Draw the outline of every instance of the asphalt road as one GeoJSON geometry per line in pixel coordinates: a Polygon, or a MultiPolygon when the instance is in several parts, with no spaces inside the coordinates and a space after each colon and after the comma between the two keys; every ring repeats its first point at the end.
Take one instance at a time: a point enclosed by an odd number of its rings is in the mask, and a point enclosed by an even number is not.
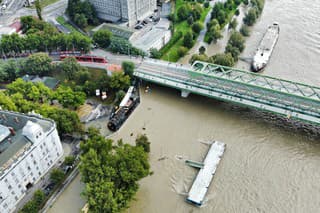
{"type": "MultiPolygon", "coordinates": [[[[22,16],[31,15],[37,16],[36,15],[36,11],[35,9],[27,8],[23,7],[24,0],[12,0],[12,4],[11,2],[8,7],[4,12],[3,10],[3,14],[0,14],[0,25],[6,25],[4,26],[11,24],[15,20],[22,16]]],[[[42,14],[43,18],[46,20],[62,15],[65,11],[67,7],[67,1],[69,0],[61,0],[53,4],[49,5],[43,9],[42,14]]]]}

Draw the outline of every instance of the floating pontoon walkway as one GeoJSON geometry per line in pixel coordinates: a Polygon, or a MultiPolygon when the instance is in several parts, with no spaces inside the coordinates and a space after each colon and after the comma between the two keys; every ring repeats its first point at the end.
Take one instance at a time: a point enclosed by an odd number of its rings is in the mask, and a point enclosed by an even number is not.
{"type": "Polygon", "coordinates": [[[202,205],[209,186],[215,173],[217,166],[218,165],[223,154],[225,149],[225,144],[221,142],[216,141],[211,145],[209,150],[204,161],[204,165],[202,169],[200,169],[198,173],[188,194],[187,201],[193,204],[200,206],[202,205]]]}

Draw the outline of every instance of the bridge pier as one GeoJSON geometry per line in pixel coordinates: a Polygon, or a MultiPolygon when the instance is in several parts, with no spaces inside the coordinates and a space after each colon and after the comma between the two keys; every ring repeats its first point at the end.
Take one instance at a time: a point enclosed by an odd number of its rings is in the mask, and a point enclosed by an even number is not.
{"type": "Polygon", "coordinates": [[[181,97],[186,98],[187,98],[190,93],[190,92],[185,90],[181,90],[181,97]]]}

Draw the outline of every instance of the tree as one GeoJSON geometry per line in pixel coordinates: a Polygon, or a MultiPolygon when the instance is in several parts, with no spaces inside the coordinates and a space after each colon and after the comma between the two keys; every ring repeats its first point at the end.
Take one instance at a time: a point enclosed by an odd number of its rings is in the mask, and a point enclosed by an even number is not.
{"type": "Polygon", "coordinates": [[[111,38],[111,43],[109,47],[110,50],[115,53],[118,53],[132,55],[139,55],[143,56],[147,55],[143,51],[132,46],[132,44],[127,40],[123,38],[114,36],[112,37],[111,38]]]}
{"type": "Polygon", "coordinates": [[[150,51],[150,56],[151,58],[160,59],[162,55],[160,51],[155,48],[151,48],[150,51]]]}
{"type": "Polygon", "coordinates": [[[207,62],[208,60],[208,56],[205,54],[194,54],[189,61],[190,64],[192,64],[196,61],[202,61],[207,62]]]}
{"type": "Polygon", "coordinates": [[[190,12],[186,6],[184,5],[183,5],[178,9],[177,14],[179,22],[180,21],[182,21],[188,18],[190,12]]]}
{"type": "Polygon", "coordinates": [[[225,49],[225,53],[230,53],[236,62],[238,59],[239,54],[240,56],[240,52],[238,48],[233,46],[229,44],[228,43],[225,49]]]}
{"type": "Polygon", "coordinates": [[[69,166],[73,166],[73,165],[75,161],[75,156],[66,156],[64,162],[65,165],[69,166]]]}
{"type": "Polygon", "coordinates": [[[179,57],[183,57],[188,51],[188,49],[186,47],[182,46],[180,46],[177,51],[177,52],[179,56],[179,57]]]}
{"type": "Polygon", "coordinates": [[[206,1],[205,3],[204,1],[204,6],[205,8],[209,8],[210,5],[208,1],[206,1]]]}
{"type": "Polygon", "coordinates": [[[74,22],[81,28],[86,28],[84,27],[88,26],[88,21],[86,17],[83,13],[80,14],[76,13],[74,17],[74,22]]]}
{"type": "Polygon", "coordinates": [[[240,33],[244,36],[246,36],[246,37],[250,35],[250,31],[248,26],[244,24],[243,24],[240,29],[240,33]]]}
{"type": "Polygon", "coordinates": [[[150,143],[148,138],[145,134],[141,134],[139,135],[138,135],[135,141],[136,142],[136,146],[141,146],[144,150],[145,152],[149,153],[150,151],[150,143]]]}
{"type": "Polygon", "coordinates": [[[14,103],[11,99],[11,98],[7,96],[2,92],[0,92],[0,107],[5,110],[14,111],[18,110],[17,109],[17,108],[14,103]]]}
{"type": "Polygon", "coordinates": [[[86,97],[86,96],[84,92],[80,92],[74,91],[69,87],[64,86],[60,86],[55,92],[54,94],[54,98],[57,99],[62,106],[66,108],[70,107],[74,109],[78,108],[80,105],[84,104],[86,97]]]}
{"type": "Polygon", "coordinates": [[[109,46],[111,42],[111,38],[112,34],[109,30],[105,29],[100,30],[96,31],[93,35],[93,41],[99,45],[99,47],[105,48],[109,47],[109,46]]]}
{"type": "Polygon", "coordinates": [[[194,23],[194,19],[193,16],[189,16],[187,20],[187,22],[190,26],[194,23]]]}
{"type": "Polygon", "coordinates": [[[61,182],[64,178],[65,174],[64,173],[61,169],[55,168],[53,169],[52,170],[50,174],[50,179],[53,184],[57,184],[61,182]]]}
{"type": "Polygon", "coordinates": [[[195,32],[197,34],[201,33],[200,32],[203,28],[203,24],[199,22],[197,22],[193,24],[192,27],[193,32],[195,32]]]}
{"type": "Polygon", "coordinates": [[[244,43],[245,41],[243,37],[239,32],[236,31],[232,33],[228,41],[228,45],[230,45],[234,47],[238,48],[239,51],[242,52],[245,46],[244,43]]]}
{"type": "Polygon", "coordinates": [[[117,72],[113,74],[110,79],[110,87],[115,90],[123,90],[127,89],[130,85],[130,78],[129,76],[124,74],[124,72],[117,72]]]}
{"type": "Polygon", "coordinates": [[[59,66],[62,72],[64,72],[66,75],[68,80],[70,80],[74,79],[77,72],[79,72],[82,68],[75,58],[73,57],[66,57],[59,65],[59,66]]]}
{"type": "Polygon", "coordinates": [[[20,211],[22,213],[38,213],[38,209],[34,201],[32,200],[28,202],[27,202],[20,211]]]}
{"type": "Polygon", "coordinates": [[[49,118],[55,121],[56,123],[59,134],[61,136],[65,134],[72,134],[78,132],[82,132],[82,127],[78,116],[76,112],[65,109],[60,108],[43,104],[40,108],[36,108],[36,112],[47,118],[49,118]]]}
{"type": "Polygon", "coordinates": [[[257,18],[257,10],[254,8],[250,8],[248,12],[243,19],[243,21],[246,25],[251,26],[254,24],[257,18]]]}
{"type": "Polygon", "coordinates": [[[45,195],[43,191],[41,190],[37,190],[34,192],[33,199],[33,200],[35,204],[35,207],[36,205],[39,211],[40,209],[40,208],[43,203],[45,199],[45,195]]]}
{"type": "Polygon", "coordinates": [[[40,3],[40,0],[35,0],[35,5],[37,14],[39,19],[42,20],[42,13],[41,15],[42,11],[42,7],[40,3]]]}
{"type": "Polygon", "coordinates": [[[44,76],[44,75],[48,75],[52,70],[52,64],[51,66],[52,60],[46,53],[35,53],[27,58],[23,67],[23,71],[28,74],[44,76]]]}
{"type": "Polygon", "coordinates": [[[193,39],[193,35],[191,31],[189,31],[184,35],[183,40],[183,46],[188,47],[186,48],[190,48],[192,47],[194,43],[193,39]]]}
{"type": "Polygon", "coordinates": [[[222,38],[222,35],[220,29],[220,25],[219,24],[211,26],[211,28],[209,30],[209,36],[208,43],[212,43],[210,42],[216,43],[218,39],[222,38]]]}
{"type": "Polygon", "coordinates": [[[236,19],[232,19],[232,20],[229,24],[228,28],[231,29],[236,29],[236,28],[238,24],[237,20],[236,19]]]}
{"type": "Polygon", "coordinates": [[[133,78],[133,74],[135,67],[134,63],[129,61],[123,61],[122,64],[122,68],[126,76],[127,75],[131,77],[129,78],[133,78]]]}
{"type": "Polygon", "coordinates": [[[122,99],[123,99],[126,94],[126,92],[122,90],[118,90],[120,91],[117,91],[116,96],[117,103],[120,103],[122,99]]]}
{"type": "Polygon", "coordinates": [[[0,81],[12,81],[16,79],[20,74],[20,63],[12,59],[9,59],[9,60],[2,64],[0,68],[0,81]]]}
{"type": "Polygon", "coordinates": [[[204,54],[206,50],[207,49],[203,46],[202,45],[199,49],[199,53],[202,54],[204,54]]]}
{"type": "Polygon", "coordinates": [[[82,67],[83,68],[79,71],[75,73],[74,78],[75,79],[77,84],[80,85],[84,85],[86,81],[90,80],[92,76],[91,72],[90,72],[86,69],[88,68],[82,67]]]}
{"type": "Polygon", "coordinates": [[[234,60],[231,54],[230,53],[226,54],[222,53],[221,53],[214,55],[210,60],[210,62],[220,65],[224,66],[228,66],[232,67],[234,64],[234,60]]]}
{"type": "Polygon", "coordinates": [[[90,212],[99,212],[114,213],[122,211],[127,208],[129,203],[133,198],[138,189],[139,186],[137,182],[142,178],[148,175],[150,167],[147,154],[141,146],[133,146],[119,141],[117,146],[113,145],[113,141],[110,139],[106,139],[99,134],[98,130],[92,129],[88,129],[88,140],[82,142],[80,147],[82,152],[81,157],[80,171],[82,176],[82,180],[86,185],[84,193],[88,202],[90,212]]]}

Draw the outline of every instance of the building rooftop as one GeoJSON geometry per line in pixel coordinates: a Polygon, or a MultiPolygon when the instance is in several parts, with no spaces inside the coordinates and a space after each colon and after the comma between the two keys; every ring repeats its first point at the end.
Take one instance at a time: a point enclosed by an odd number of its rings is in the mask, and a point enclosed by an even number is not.
{"type": "Polygon", "coordinates": [[[26,151],[32,146],[33,142],[26,137],[22,132],[27,123],[33,123],[38,125],[42,128],[44,133],[48,132],[54,124],[52,121],[38,117],[34,115],[27,115],[13,112],[5,111],[0,110],[0,173],[10,166],[18,157],[26,151]]]}

